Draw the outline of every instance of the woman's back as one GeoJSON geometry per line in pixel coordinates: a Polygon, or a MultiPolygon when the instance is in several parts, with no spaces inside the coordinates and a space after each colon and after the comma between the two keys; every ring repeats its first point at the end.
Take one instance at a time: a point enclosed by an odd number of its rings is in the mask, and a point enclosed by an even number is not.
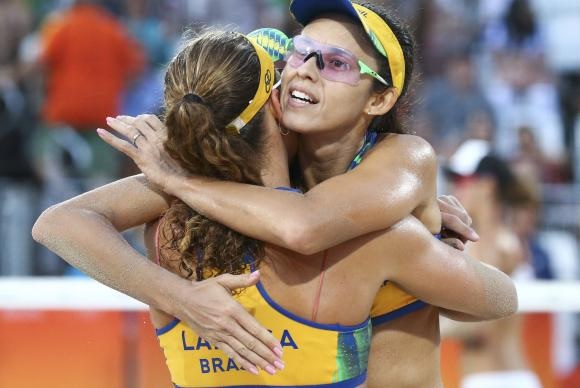
{"type": "MultiPolygon", "coordinates": [[[[260,266],[261,280],[258,285],[242,291],[234,297],[278,338],[284,351],[285,369],[274,376],[261,373],[258,377],[239,369],[236,363],[183,324],[163,312],[151,309],[151,318],[156,329],[174,383],[180,386],[195,386],[207,383],[216,386],[255,384],[266,384],[302,386],[318,384],[342,383],[348,386],[360,386],[366,379],[366,372],[370,348],[371,328],[368,316],[375,295],[382,283],[377,271],[372,271],[372,259],[366,258],[369,268],[360,264],[373,248],[365,247],[363,239],[356,239],[324,253],[311,256],[302,256],[286,250],[271,246],[266,248],[266,255],[260,266]]],[[[159,247],[165,247],[163,233],[156,233],[159,222],[148,226],[145,239],[150,259],[157,261],[159,247]]],[[[172,256],[175,252],[163,252],[164,259],[159,263],[167,269],[183,276],[172,256]]]]}

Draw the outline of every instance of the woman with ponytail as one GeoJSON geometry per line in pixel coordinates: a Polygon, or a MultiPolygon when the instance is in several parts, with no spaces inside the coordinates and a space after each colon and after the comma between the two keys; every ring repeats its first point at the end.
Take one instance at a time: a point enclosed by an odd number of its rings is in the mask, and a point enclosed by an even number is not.
{"type": "MultiPolygon", "coordinates": [[[[193,209],[242,233],[303,254],[312,254],[360,236],[390,227],[411,213],[434,234],[441,231],[443,237],[449,236],[449,231],[459,232],[463,239],[450,242],[461,249],[466,240],[477,240],[477,235],[469,226],[469,216],[464,216],[466,225],[459,223],[455,211],[463,209],[453,198],[444,197],[449,203],[436,198],[436,156],[431,146],[419,137],[408,135],[412,130],[404,125],[414,78],[415,49],[410,31],[389,12],[372,4],[345,0],[293,0],[290,9],[297,21],[304,25],[302,33],[293,39],[282,79],[280,102],[283,109],[282,125],[292,131],[283,139],[298,146],[292,162],[292,184],[303,191],[304,195],[252,185],[218,182],[182,170],[161,148],[149,143],[149,137],[138,141],[139,148],[129,147],[126,153],[161,190],[181,199],[193,209]]],[[[373,344],[369,367],[370,384],[374,386],[433,387],[441,384],[439,361],[439,312],[456,319],[474,319],[442,309],[400,289],[393,281],[379,291],[371,313],[373,320],[373,344]]],[[[112,128],[122,132],[125,128],[129,137],[143,126],[156,129],[152,139],[164,139],[164,127],[152,116],[135,119],[124,118],[108,122],[112,128]]],[[[120,144],[104,137],[112,145],[120,144]]]]}
{"type": "MultiPolygon", "coordinates": [[[[508,278],[440,242],[414,217],[406,216],[390,229],[370,232],[311,254],[297,253],[273,244],[264,244],[238,235],[150,189],[142,177],[133,177],[86,194],[49,210],[39,219],[33,231],[35,238],[96,278],[158,308],[152,315],[175,384],[182,386],[290,385],[295,386],[357,386],[366,382],[366,362],[370,350],[369,315],[375,297],[385,282],[408,304],[418,301],[389,285],[395,282],[423,301],[470,318],[482,319],[495,318],[513,313],[516,303],[513,285],[508,278]],[[134,269],[136,255],[112,232],[157,218],[163,212],[163,218],[148,228],[147,243],[151,254],[163,267],[185,279],[194,280],[197,301],[213,299],[204,289],[206,282],[238,272],[247,273],[259,267],[261,282],[236,294],[235,298],[280,340],[278,346],[272,346],[264,330],[244,323],[244,330],[233,335],[217,336],[228,330],[218,326],[211,330],[212,319],[200,320],[186,303],[188,299],[183,287],[178,291],[155,278],[155,271],[145,265],[134,269]],[[72,221],[78,226],[72,231],[50,226],[72,221]],[[175,320],[186,312],[197,319],[175,320]],[[275,358],[262,350],[268,347],[274,350],[275,358]],[[179,296],[172,304],[167,293],[179,296]],[[259,372],[251,365],[258,365],[268,373],[259,372]],[[222,351],[232,357],[224,359],[222,351]],[[89,229],[89,242],[84,242],[89,229]]],[[[165,149],[169,159],[160,160],[166,167],[193,177],[203,177],[204,182],[226,192],[233,187],[288,186],[288,172],[279,169],[285,157],[274,116],[279,118],[279,102],[273,90],[273,64],[265,58],[265,52],[244,37],[248,57],[238,56],[241,46],[231,46],[240,35],[225,34],[233,42],[223,39],[204,46],[206,36],[195,39],[172,61],[167,72],[165,97],[167,137],[160,137],[154,122],[148,121],[138,129],[119,120],[110,122],[132,141],[127,142],[101,131],[103,137],[127,154],[165,149]],[[253,75],[248,72],[253,63],[253,75]]],[[[201,208],[218,211],[223,204],[200,191],[201,208]]],[[[211,319],[219,307],[207,303],[198,307],[211,319]]],[[[224,319],[240,316],[232,313],[230,305],[223,310],[224,319]]],[[[361,79],[359,93],[371,85],[361,79]]],[[[404,344],[399,342],[390,352],[404,350],[404,344]]],[[[436,377],[428,376],[427,385],[438,383],[436,377]]],[[[296,89],[288,95],[297,98],[303,93],[296,89]]],[[[397,386],[399,381],[393,378],[388,385],[397,386]]],[[[341,19],[333,28],[348,24],[341,19]]],[[[245,223],[252,212],[246,208],[245,223]]],[[[378,352],[373,363],[382,362],[378,352]]],[[[361,162],[364,151],[354,159],[361,162]]],[[[280,218],[267,221],[285,223],[280,218]]],[[[372,56],[363,59],[373,64],[372,56]]],[[[165,281],[176,282],[163,274],[165,281]]],[[[248,283],[257,281],[251,274],[248,283]]],[[[284,190],[291,196],[304,197],[284,190]]]]}

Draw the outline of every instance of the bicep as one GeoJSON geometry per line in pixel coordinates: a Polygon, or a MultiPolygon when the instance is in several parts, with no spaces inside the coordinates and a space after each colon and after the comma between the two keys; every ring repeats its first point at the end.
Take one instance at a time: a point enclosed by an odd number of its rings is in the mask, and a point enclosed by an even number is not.
{"type": "Polygon", "coordinates": [[[88,192],[65,202],[61,206],[65,208],[73,208],[96,213],[110,221],[117,230],[122,231],[152,221],[167,209],[169,205],[169,197],[152,189],[144,176],[138,175],[119,180],[88,192]]]}

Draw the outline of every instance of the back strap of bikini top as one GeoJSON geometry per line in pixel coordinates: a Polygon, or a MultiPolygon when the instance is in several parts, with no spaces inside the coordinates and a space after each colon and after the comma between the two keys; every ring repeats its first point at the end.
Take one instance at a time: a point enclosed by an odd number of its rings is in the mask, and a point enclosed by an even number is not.
{"type": "Polygon", "coordinates": [[[314,322],[316,322],[317,315],[319,307],[321,294],[322,289],[325,275],[326,263],[328,255],[328,249],[324,251],[319,278],[319,282],[313,305],[311,320],[314,322]]]}

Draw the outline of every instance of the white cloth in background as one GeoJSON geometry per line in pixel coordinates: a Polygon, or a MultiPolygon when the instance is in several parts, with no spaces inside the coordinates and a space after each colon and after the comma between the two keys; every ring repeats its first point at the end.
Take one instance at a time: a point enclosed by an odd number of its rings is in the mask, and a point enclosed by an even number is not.
{"type": "Polygon", "coordinates": [[[461,385],[461,388],[542,388],[541,384],[537,376],[530,371],[524,370],[517,370],[515,371],[504,371],[496,372],[478,373],[469,375],[464,378],[461,385]]]}

